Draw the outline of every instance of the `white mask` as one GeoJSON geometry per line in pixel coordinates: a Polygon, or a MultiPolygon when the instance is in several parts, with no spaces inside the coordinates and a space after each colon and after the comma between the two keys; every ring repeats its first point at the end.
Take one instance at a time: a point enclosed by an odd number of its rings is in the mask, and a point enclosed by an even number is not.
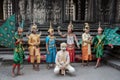
{"type": "Polygon", "coordinates": [[[61,47],[60,45],[61,50],[66,51],[66,43],[61,43],[61,47]]]}
{"type": "Polygon", "coordinates": [[[65,46],[61,46],[61,50],[65,51],[66,49],[66,47],[65,46]]]}

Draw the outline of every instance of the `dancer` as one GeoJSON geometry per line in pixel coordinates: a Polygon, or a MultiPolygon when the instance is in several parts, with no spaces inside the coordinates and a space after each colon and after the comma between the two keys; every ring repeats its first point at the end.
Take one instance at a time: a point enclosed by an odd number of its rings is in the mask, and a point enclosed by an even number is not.
{"type": "MultiPolygon", "coordinates": [[[[95,36],[93,41],[94,47],[94,51],[96,54],[97,61],[96,64],[95,68],[99,67],[100,65],[101,58],[103,57],[103,53],[104,45],[108,43],[108,40],[107,40],[105,35],[103,34],[102,33],[103,29],[101,27],[99,22],[98,35],[95,36]]],[[[110,47],[111,45],[111,48],[114,46],[109,44],[110,47]]]]}
{"type": "Polygon", "coordinates": [[[68,32],[66,34],[62,34],[62,32],[60,31],[60,27],[58,27],[58,32],[61,37],[67,37],[67,50],[69,52],[69,55],[70,55],[70,62],[74,62],[74,57],[75,57],[75,42],[76,42],[78,48],[80,48],[79,43],[78,43],[78,40],[75,34],[73,33],[73,25],[71,21],[68,26],[68,32]],[[74,41],[76,41],[74,42],[74,41]]]}
{"type": "Polygon", "coordinates": [[[58,74],[61,70],[61,74],[65,75],[65,71],[67,70],[71,73],[75,72],[75,70],[70,64],[70,60],[69,53],[70,52],[66,51],[67,44],[65,43],[61,43],[60,47],[61,49],[61,50],[57,52],[55,63],[56,63],[56,68],[55,66],[54,73],[58,74]]]}
{"type": "Polygon", "coordinates": [[[82,62],[83,66],[88,65],[88,61],[91,60],[92,60],[91,47],[92,42],[92,38],[89,33],[90,30],[89,25],[88,23],[85,23],[85,26],[84,31],[85,31],[82,35],[82,62]],[[86,65],[85,63],[84,65],[84,61],[87,61],[86,65]]]}
{"type": "Polygon", "coordinates": [[[46,38],[46,46],[47,54],[46,61],[48,65],[47,66],[48,70],[51,66],[50,66],[51,64],[53,68],[54,66],[56,54],[56,41],[55,43],[56,39],[54,35],[54,28],[53,30],[52,25],[50,21],[50,27],[48,31],[49,34],[46,38]]]}
{"type": "Polygon", "coordinates": [[[22,75],[22,73],[20,71],[20,67],[23,62],[24,57],[25,58],[23,44],[23,29],[20,27],[18,27],[18,29],[16,33],[15,34],[15,38],[16,42],[15,43],[14,56],[13,60],[14,62],[12,69],[12,76],[15,77],[17,75],[22,75]],[[17,74],[15,74],[15,70],[17,66],[17,74]]]}
{"type": "Polygon", "coordinates": [[[33,67],[34,70],[39,71],[40,57],[40,49],[39,44],[40,46],[40,41],[41,31],[40,34],[37,34],[37,25],[35,24],[33,24],[31,28],[31,32],[32,32],[28,37],[28,42],[29,46],[28,50],[29,48],[30,62],[32,63],[33,67]]]}

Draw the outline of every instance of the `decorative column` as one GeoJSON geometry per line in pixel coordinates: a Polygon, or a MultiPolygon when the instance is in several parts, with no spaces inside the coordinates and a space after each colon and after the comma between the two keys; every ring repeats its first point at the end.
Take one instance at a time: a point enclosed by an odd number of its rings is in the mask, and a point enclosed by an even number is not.
{"type": "Polygon", "coordinates": [[[4,0],[3,5],[3,12],[4,20],[9,17],[13,14],[12,9],[12,1],[10,0],[4,0]]]}
{"type": "Polygon", "coordinates": [[[85,21],[88,21],[88,0],[86,0],[85,3],[85,21]]]}
{"type": "Polygon", "coordinates": [[[78,10],[77,8],[78,12],[78,21],[82,20],[81,19],[81,0],[78,0],[78,4],[77,2],[78,6],[78,10]]]}
{"type": "Polygon", "coordinates": [[[116,22],[120,22],[120,0],[116,0],[116,13],[115,20],[116,22]]]}

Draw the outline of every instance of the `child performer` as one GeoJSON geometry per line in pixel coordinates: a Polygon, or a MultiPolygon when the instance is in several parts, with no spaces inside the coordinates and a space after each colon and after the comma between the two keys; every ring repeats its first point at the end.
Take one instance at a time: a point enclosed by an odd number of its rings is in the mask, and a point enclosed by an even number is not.
{"type": "Polygon", "coordinates": [[[48,31],[49,34],[46,38],[46,46],[47,54],[46,61],[48,64],[47,68],[49,69],[50,67],[51,64],[53,68],[53,66],[54,66],[56,54],[56,41],[55,43],[56,39],[54,35],[54,28],[53,30],[52,25],[50,21],[50,27],[48,31]]]}
{"type": "Polygon", "coordinates": [[[40,41],[41,31],[40,34],[37,34],[37,26],[35,23],[33,26],[32,24],[31,31],[32,32],[28,37],[29,51],[30,57],[30,61],[33,65],[33,69],[37,71],[39,71],[40,57],[40,51],[39,44],[40,46],[40,41]]]}
{"type": "Polygon", "coordinates": [[[17,68],[17,75],[22,75],[22,73],[20,71],[20,66],[23,62],[24,57],[25,58],[23,44],[23,36],[22,32],[23,34],[23,29],[20,27],[18,27],[18,29],[16,33],[15,34],[15,40],[16,40],[15,44],[14,55],[14,59],[13,60],[14,62],[12,70],[12,76],[15,77],[16,76],[15,72],[16,66],[17,68]]]}
{"type": "MultiPolygon", "coordinates": [[[[101,25],[99,23],[98,34],[99,35],[96,35],[93,41],[94,45],[94,51],[96,54],[97,62],[95,68],[99,67],[100,65],[101,58],[103,57],[103,51],[105,43],[109,43],[108,42],[106,39],[105,35],[102,34],[103,29],[99,26],[101,25]]],[[[112,49],[113,45],[112,45],[108,45],[111,46],[112,49]]]]}
{"type": "Polygon", "coordinates": [[[89,31],[90,30],[89,25],[88,23],[85,23],[85,26],[84,31],[85,31],[82,35],[82,63],[84,67],[84,64],[85,66],[84,61],[87,61],[87,64],[85,65],[88,65],[88,61],[92,59],[91,50],[92,37],[90,36],[89,31]]]}

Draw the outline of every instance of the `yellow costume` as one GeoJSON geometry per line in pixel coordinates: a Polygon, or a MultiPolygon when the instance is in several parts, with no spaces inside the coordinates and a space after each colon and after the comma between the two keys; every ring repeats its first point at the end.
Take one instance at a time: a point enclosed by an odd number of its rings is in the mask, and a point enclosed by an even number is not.
{"type": "MultiPolygon", "coordinates": [[[[40,63],[40,47],[39,49],[40,41],[40,34],[37,34],[31,33],[28,38],[29,49],[30,55],[30,62],[33,63],[34,63],[36,59],[37,63],[40,63]]],[[[35,25],[33,25],[31,31],[34,29],[37,29],[37,26],[35,25]]]]}
{"type": "MultiPolygon", "coordinates": [[[[88,33],[83,33],[82,36],[82,60],[91,60],[92,59],[91,50],[91,42],[92,42],[90,38],[91,38],[90,34],[88,33]]],[[[85,27],[84,31],[87,30],[89,30],[89,26],[88,23],[85,23],[85,27]]]]}

